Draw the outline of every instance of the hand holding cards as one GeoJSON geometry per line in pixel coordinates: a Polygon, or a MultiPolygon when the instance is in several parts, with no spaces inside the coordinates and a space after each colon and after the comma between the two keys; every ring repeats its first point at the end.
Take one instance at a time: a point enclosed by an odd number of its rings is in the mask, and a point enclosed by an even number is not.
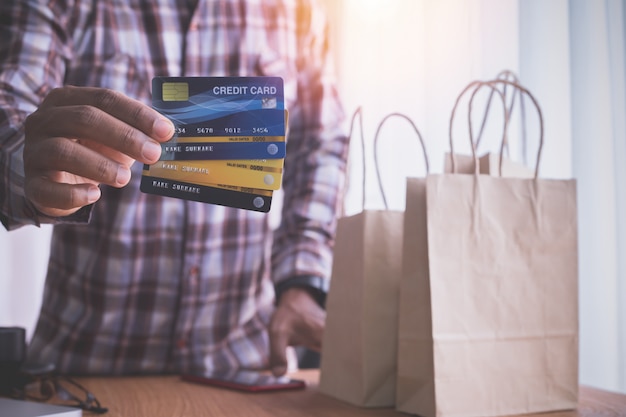
{"type": "Polygon", "coordinates": [[[286,147],[285,136],[287,124],[287,114],[284,104],[283,81],[278,77],[154,77],[152,106],[175,123],[176,133],[172,139],[162,144],[162,156],[156,164],[144,166],[141,182],[141,192],[263,212],[269,212],[273,191],[280,188],[286,147]]]}

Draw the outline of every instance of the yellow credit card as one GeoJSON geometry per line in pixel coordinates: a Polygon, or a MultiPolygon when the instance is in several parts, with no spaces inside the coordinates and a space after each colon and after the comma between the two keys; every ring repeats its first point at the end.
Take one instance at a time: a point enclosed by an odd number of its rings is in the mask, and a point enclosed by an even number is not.
{"type": "Polygon", "coordinates": [[[172,179],[185,182],[204,185],[211,184],[220,184],[243,187],[248,187],[257,189],[276,190],[280,188],[282,180],[282,168],[268,167],[258,165],[239,163],[230,166],[222,161],[160,161],[144,168],[144,175],[172,179]]]}

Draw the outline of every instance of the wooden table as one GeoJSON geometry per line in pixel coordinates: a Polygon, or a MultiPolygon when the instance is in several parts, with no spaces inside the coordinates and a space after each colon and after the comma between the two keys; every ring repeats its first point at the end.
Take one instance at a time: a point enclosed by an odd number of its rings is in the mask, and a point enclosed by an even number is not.
{"type": "MultiPolygon", "coordinates": [[[[317,389],[319,373],[316,369],[296,372],[293,377],[307,380],[306,390],[268,393],[243,393],[185,382],[174,376],[128,377],[93,377],[77,379],[89,390],[96,395],[102,405],[109,408],[109,412],[103,417],[206,417],[218,416],[251,417],[297,417],[326,416],[349,417],[353,416],[400,417],[409,415],[389,409],[366,409],[353,406],[320,393],[317,389]]],[[[626,416],[626,395],[618,394],[582,386],[580,392],[580,405],[576,411],[534,414],[533,417],[597,417],[626,416]]],[[[85,412],[85,416],[94,415],[85,412]]]]}

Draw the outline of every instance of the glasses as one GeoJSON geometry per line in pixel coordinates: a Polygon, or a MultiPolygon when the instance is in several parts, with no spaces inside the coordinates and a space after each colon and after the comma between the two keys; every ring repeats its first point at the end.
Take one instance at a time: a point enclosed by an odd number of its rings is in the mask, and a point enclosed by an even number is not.
{"type": "Polygon", "coordinates": [[[65,376],[44,376],[25,384],[21,389],[14,391],[14,398],[29,400],[40,402],[50,402],[54,404],[76,407],[86,411],[98,414],[104,414],[109,410],[102,406],[96,397],[79,383],[65,376]]]}

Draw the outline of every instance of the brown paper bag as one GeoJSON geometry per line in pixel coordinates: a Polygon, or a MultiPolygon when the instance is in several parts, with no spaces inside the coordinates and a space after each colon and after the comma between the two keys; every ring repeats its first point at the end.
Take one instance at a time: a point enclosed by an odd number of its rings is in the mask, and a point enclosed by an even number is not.
{"type": "Polygon", "coordinates": [[[397,365],[396,406],[398,410],[414,413],[425,409],[427,413],[422,416],[427,417],[431,415],[435,386],[433,382],[434,373],[432,328],[431,321],[432,314],[430,298],[426,203],[426,178],[408,178],[403,239],[403,271],[400,283],[400,289],[398,323],[398,350],[397,365]]]}
{"type": "Polygon", "coordinates": [[[397,409],[425,417],[497,416],[571,409],[577,406],[578,380],[577,226],[575,180],[560,180],[493,177],[476,173],[472,175],[445,174],[428,176],[426,182],[408,180],[403,259],[405,263],[401,284],[397,394],[397,409]]]}
{"type": "MultiPolygon", "coordinates": [[[[335,242],[331,284],[326,303],[326,322],[322,346],[320,380],[319,388],[321,392],[358,406],[369,407],[393,407],[395,402],[399,281],[402,271],[402,240],[404,211],[386,210],[364,210],[359,214],[339,219],[335,242]]],[[[374,142],[376,144],[380,128],[389,115],[380,124],[374,142]]]]}
{"type": "Polygon", "coordinates": [[[370,407],[395,405],[395,383],[398,291],[401,271],[403,211],[366,210],[358,214],[340,219],[338,224],[331,283],[326,305],[327,314],[321,356],[320,391],[324,393],[355,405],[370,407]]]}
{"type": "MultiPolygon", "coordinates": [[[[496,83],[490,93],[483,116],[481,127],[476,139],[476,150],[479,146],[490,110],[492,100],[495,94],[502,100],[505,123],[509,125],[517,98],[519,98],[520,116],[523,130],[521,141],[525,155],[527,146],[526,141],[526,114],[524,102],[524,96],[517,87],[519,83],[517,76],[510,71],[504,70],[495,78],[496,83]],[[507,103],[508,91],[512,91],[510,101],[507,103]]],[[[479,174],[509,177],[534,178],[534,171],[524,163],[511,160],[508,156],[508,141],[505,133],[502,152],[488,152],[479,157],[479,174]]],[[[455,160],[453,161],[450,153],[446,153],[444,161],[444,173],[451,173],[472,174],[475,170],[475,163],[472,155],[455,154],[455,160]]],[[[477,83],[462,93],[456,103],[453,112],[453,118],[461,97],[468,92],[472,92],[468,107],[468,132],[473,136],[472,119],[472,105],[477,92],[485,85],[477,83]]]]}

